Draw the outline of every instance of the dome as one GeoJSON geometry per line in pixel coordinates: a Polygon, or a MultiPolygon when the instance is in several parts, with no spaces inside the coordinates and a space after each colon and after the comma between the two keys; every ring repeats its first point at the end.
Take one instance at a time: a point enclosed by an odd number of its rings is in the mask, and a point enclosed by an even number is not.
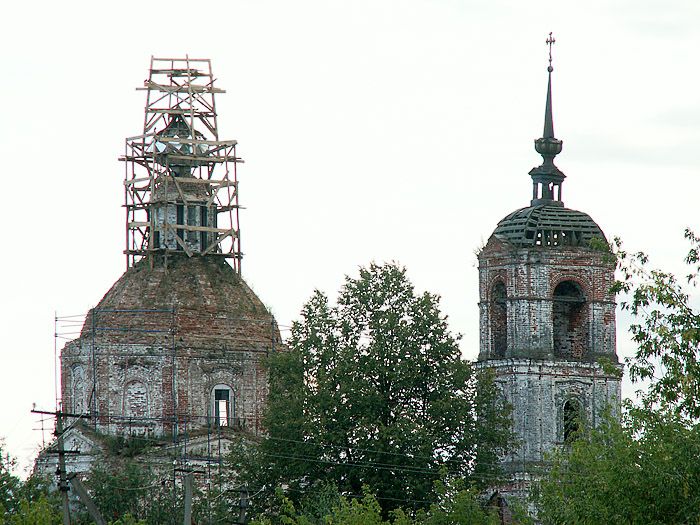
{"type": "Polygon", "coordinates": [[[182,253],[168,256],[167,266],[160,260],[151,267],[146,257],[127,270],[105,295],[96,307],[87,315],[80,338],[97,337],[101,341],[119,344],[145,344],[168,347],[175,343],[180,347],[214,350],[269,350],[271,344],[281,343],[278,327],[272,315],[241,277],[220,257],[188,257],[182,253]]]}
{"type": "Polygon", "coordinates": [[[604,234],[596,222],[588,214],[560,206],[546,205],[536,205],[514,211],[501,220],[493,233],[498,238],[519,247],[544,246],[577,246],[588,247],[592,239],[597,238],[607,242],[604,234]]]}

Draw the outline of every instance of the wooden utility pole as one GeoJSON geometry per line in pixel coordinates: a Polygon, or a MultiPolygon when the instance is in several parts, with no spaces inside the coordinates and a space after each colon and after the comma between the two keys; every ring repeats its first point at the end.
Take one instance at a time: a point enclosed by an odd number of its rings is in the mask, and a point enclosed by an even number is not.
{"type": "Polygon", "coordinates": [[[249,505],[249,496],[247,486],[243,485],[239,491],[239,515],[237,523],[243,525],[247,524],[247,509],[249,505]]]}
{"type": "Polygon", "coordinates": [[[58,489],[61,493],[63,506],[63,525],[71,525],[70,509],[69,502],[69,488],[65,460],[65,454],[79,454],[79,451],[66,451],[64,445],[64,417],[81,418],[89,418],[90,416],[79,414],[65,413],[59,410],[52,412],[32,409],[32,413],[54,416],[56,421],[54,434],[57,442],[56,449],[47,451],[49,453],[54,453],[58,455],[58,466],[56,473],[59,478],[58,489]]]}
{"type": "Polygon", "coordinates": [[[192,525],[192,504],[193,482],[193,475],[190,471],[184,475],[184,490],[185,494],[184,507],[184,525],[192,525]]]}
{"type": "Polygon", "coordinates": [[[63,435],[63,414],[58,410],[55,414],[56,420],[55,434],[57,438],[58,459],[59,465],[57,472],[59,479],[58,488],[62,495],[63,505],[63,525],[71,525],[69,502],[69,498],[68,493],[69,489],[66,477],[65,454],[63,435]]]}

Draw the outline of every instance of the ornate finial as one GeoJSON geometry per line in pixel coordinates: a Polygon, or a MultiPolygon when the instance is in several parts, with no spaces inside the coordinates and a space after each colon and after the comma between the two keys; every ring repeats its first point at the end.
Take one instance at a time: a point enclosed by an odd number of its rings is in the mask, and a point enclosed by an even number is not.
{"type": "Polygon", "coordinates": [[[547,38],[546,43],[549,47],[549,65],[547,69],[550,74],[553,70],[552,63],[552,46],[556,41],[553,37],[551,31],[549,34],[548,40],[547,38]]]}
{"type": "Polygon", "coordinates": [[[562,149],[562,141],[555,138],[553,127],[552,102],[552,45],[556,42],[550,31],[546,43],[549,48],[548,84],[547,89],[543,136],[535,141],[535,149],[543,158],[543,164],[529,172],[534,182],[532,206],[542,204],[563,206],[561,199],[561,185],[565,176],[554,164],[553,159],[562,149]]]}

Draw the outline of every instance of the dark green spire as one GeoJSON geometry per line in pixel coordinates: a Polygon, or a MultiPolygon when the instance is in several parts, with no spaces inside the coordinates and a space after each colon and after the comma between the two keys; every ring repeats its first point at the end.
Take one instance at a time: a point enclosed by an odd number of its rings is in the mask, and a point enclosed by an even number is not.
{"type": "Polygon", "coordinates": [[[552,74],[553,70],[552,63],[551,46],[555,42],[551,32],[546,42],[549,48],[548,82],[545,113],[543,136],[535,141],[535,149],[543,158],[543,164],[531,170],[530,174],[533,180],[533,198],[530,205],[550,205],[563,206],[561,199],[561,186],[565,176],[554,164],[553,160],[555,156],[561,152],[563,143],[554,137],[552,103],[552,74]]]}

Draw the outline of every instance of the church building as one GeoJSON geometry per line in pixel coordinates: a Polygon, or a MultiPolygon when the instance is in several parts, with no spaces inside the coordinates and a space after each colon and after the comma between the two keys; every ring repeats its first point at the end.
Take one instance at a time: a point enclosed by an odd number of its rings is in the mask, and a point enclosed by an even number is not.
{"type": "MultiPolygon", "coordinates": [[[[243,160],[236,154],[236,141],[219,139],[215,95],[225,91],[216,86],[209,59],[152,59],[148,77],[143,86],[146,98],[143,133],[127,139],[123,161],[125,167],[126,271],[86,316],[80,335],[61,350],[61,392],[63,413],[71,414],[66,422],[65,448],[81,452],[68,458],[68,471],[86,472],[105,449],[105,436],[132,436],[171,446],[160,455],[178,456],[184,465],[193,460],[208,467],[219,462],[231,432],[240,431],[252,436],[262,433],[262,412],[266,402],[268,382],[263,358],[284,348],[275,318],[242,278],[237,167],[243,160]]],[[[56,458],[44,457],[37,462],[51,464],[56,458]]]]}
{"type": "Polygon", "coordinates": [[[504,469],[513,482],[500,490],[503,494],[522,495],[547,465],[547,454],[575,439],[581,425],[596,426],[607,409],[618,411],[620,404],[620,376],[615,373],[620,367],[616,353],[615,300],[611,292],[615,267],[603,231],[588,214],[564,207],[562,192],[565,175],[553,162],[562,149],[562,141],[555,138],[552,111],[552,75],[550,34],[550,59],[543,136],[535,141],[535,149],[543,158],[542,165],[531,169],[532,195],[529,206],[514,211],[501,220],[478,256],[479,270],[480,344],[478,366],[492,370],[507,402],[512,406],[513,428],[519,443],[515,451],[503,460],[504,469]]]}

